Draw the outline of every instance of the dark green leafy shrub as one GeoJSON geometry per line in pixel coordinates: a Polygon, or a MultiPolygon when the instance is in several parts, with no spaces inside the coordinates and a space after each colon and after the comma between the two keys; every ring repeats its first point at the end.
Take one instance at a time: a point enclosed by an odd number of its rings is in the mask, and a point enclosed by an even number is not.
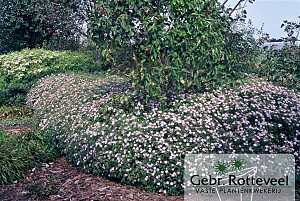
{"type": "Polygon", "coordinates": [[[266,48],[262,52],[261,61],[257,69],[257,74],[260,76],[277,84],[298,90],[300,90],[300,47],[295,45],[286,44],[282,49],[278,50],[272,49],[272,46],[270,49],[266,48]]]}
{"type": "Polygon", "coordinates": [[[35,82],[36,81],[31,81],[27,83],[21,82],[23,83],[17,83],[15,84],[11,83],[1,92],[3,93],[2,95],[4,98],[3,103],[10,105],[25,105],[26,95],[28,93],[31,88],[31,87],[35,82]]]}
{"type": "Polygon", "coordinates": [[[70,37],[72,38],[65,38],[54,36],[48,41],[45,41],[42,46],[44,49],[53,50],[60,50],[60,51],[64,50],[68,50],[75,51],[79,49],[81,45],[80,43],[80,39],[78,38],[70,37]]]}
{"type": "Polygon", "coordinates": [[[93,12],[91,17],[89,29],[93,37],[101,48],[103,54],[111,63],[111,65],[122,71],[130,72],[133,86],[140,89],[147,94],[153,97],[161,98],[175,91],[199,91],[205,88],[210,87],[222,86],[226,83],[233,81],[236,77],[235,58],[226,44],[230,41],[230,25],[229,21],[217,8],[217,2],[204,0],[193,1],[161,0],[140,1],[126,0],[120,1],[96,1],[96,8],[93,12]]]}
{"type": "Polygon", "coordinates": [[[50,0],[52,1],[44,0],[0,0],[0,54],[16,51],[26,48],[38,48],[45,47],[57,50],[78,50],[79,44],[79,39],[83,36],[88,37],[82,27],[88,16],[88,11],[92,9],[94,0],[83,1],[79,0],[50,0]]]}

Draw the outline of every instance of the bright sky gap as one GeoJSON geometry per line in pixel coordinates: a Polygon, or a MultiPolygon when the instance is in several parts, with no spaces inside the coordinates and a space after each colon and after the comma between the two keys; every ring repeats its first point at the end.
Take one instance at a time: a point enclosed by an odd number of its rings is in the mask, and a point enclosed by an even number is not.
{"type": "MultiPolygon", "coordinates": [[[[250,19],[255,27],[259,29],[263,26],[263,31],[269,34],[271,38],[277,38],[286,37],[287,35],[282,28],[279,28],[284,20],[298,22],[299,20],[298,16],[300,16],[300,0],[255,0],[254,4],[247,3],[246,12],[247,10],[247,19],[250,19]]],[[[230,0],[226,3],[226,7],[234,7],[238,0],[230,0]]],[[[223,4],[224,0],[217,0],[223,4]]]]}

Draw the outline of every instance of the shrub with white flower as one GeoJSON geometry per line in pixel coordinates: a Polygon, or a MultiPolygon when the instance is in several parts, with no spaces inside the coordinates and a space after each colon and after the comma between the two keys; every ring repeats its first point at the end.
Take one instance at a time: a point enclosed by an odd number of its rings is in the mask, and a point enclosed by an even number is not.
{"type": "Polygon", "coordinates": [[[26,94],[32,85],[34,83],[40,78],[47,75],[61,73],[70,71],[91,72],[100,71],[102,67],[96,60],[94,53],[88,53],[52,51],[40,49],[24,49],[21,51],[13,52],[8,54],[0,55],[0,104],[3,102],[7,104],[16,104],[25,100],[17,100],[15,99],[21,96],[26,96],[26,94]]]}
{"type": "Polygon", "coordinates": [[[27,79],[35,76],[42,73],[47,74],[50,70],[50,72],[62,71],[67,69],[72,70],[77,70],[84,67],[81,65],[85,65],[86,71],[90,70],[92,64],[93,68],[97,64],[85,58],[83,54],[71,52],[52,51],[40,49],[23,49],[22,51],[12,52],[12,53],[0,55],[0,67],[1,77],[5,77],[8,82],[11,81],[15,82],[26,77],[27,79]],[[86,64],[81,64],[80,60],[85,60],[86,64]],[[75,68],[76,64],[78,69],[75,68]]]}
{"type": "Polygon", "coordinates": [[[49,141],[57,146],[66,156],[68,160],[85,171],[104,176],[151,191],[164,192],[174,195],[183,193],[183,164],[185,155],[189,153],[290,153],[295,156],[297,165],[296,171],[299,176],[300,102],[300,95],[290,90],[255,78],[249,78],[247,82],[234,89],[216,90],[199,94],[177,94],[172,97],[172,103],[168,108],[160,107],[159,103],[152,103],[144,104],[142,99],[128,86],[126,79],[115,76],[100,77],[88,75],[59,75],[41,79],[28,95],[27,104],[34,108],[39,128],[45,132],[49,141]]]}

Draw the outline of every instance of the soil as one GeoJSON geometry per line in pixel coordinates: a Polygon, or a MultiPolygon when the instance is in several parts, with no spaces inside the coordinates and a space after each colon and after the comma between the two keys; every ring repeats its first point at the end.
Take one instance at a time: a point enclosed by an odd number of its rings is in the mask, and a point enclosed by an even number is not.
{"type": "Polygon", "coordinates": [[[39,168],[34,168],[26,179],[21,179],[14,183],[9,185],[0,186],[0,201],[12,200],[10,201],[19,200],[33,200],[30,196],[30,192],[25,188],[27,186],[35,181],[41,181],[44,186],[50,183],[49,179],[51,176],[56,178],[55,186],[59,193],[40,199],[41,200],[69,200],[67,201],[76,200],[103,200],[128,201],[132,200],[139,201],[137,200],[162,201],[172,201],[183,200],[183,196],[170,196],[165,194],[149,193],[136,187],[132,187],[102,178],[102,177],[81,172],[66,161],[65,158],[60,158],[52,163],[44,164],[39,168]]]}
{"type": "Polygon", "coordinates": [[[19,134],[26,131],[34,130],[33,126],[29,125],[17,125],[15,126],[0,126],[0,131],[2,131],[2,130],[10,134],[19,134]]]}

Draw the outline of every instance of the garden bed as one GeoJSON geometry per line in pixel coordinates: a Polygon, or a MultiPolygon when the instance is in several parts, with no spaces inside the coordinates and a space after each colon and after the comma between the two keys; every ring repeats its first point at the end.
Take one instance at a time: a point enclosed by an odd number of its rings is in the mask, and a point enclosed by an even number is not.
{"type": "Polygon", "coordinates": [[[183,193],[183,160],[185,155],[191,153],[290,153],[295,156],[297,164],[296,172],[299,172],[299,145],[300,99],[299,94],[256,78],[249,78],[247,82],[234,89],[216,90],[199,94],[180,94],[174,95],[172,103],[167,109],[161,109],[159,103],[151,103],[146,107],[139,101],[143,100],[127,85],[125,80],[115,76],[103,78],[86,75],[60,75],[41,79],[38,84],[28,95],[28,105],[34,108],[39,128],[44,131],[50,143],[54,144],[66,155],[66,159],[81,170],[106,177],[123,183],[136,186],[149,192],[163,192],[175,195],[183,193]]]}

